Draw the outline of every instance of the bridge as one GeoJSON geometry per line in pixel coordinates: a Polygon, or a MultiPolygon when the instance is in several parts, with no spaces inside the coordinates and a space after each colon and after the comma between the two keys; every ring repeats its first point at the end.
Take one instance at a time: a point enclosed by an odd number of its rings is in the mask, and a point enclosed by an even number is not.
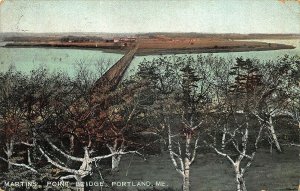
{"type": "Polygon", "coordinates": [[[107,71],[96,81],[91,91],[91,93],[92,97],[107,93],[112,91],[115,90],[122,79],[126,71],[134,57],[134,56],[138,49],[138,44],[134,46],[119,60],[107,71]]]}

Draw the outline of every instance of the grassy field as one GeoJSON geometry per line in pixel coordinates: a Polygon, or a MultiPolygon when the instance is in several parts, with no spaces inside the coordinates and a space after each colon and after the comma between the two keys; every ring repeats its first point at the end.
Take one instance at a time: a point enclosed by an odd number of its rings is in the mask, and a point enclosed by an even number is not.
{"type": "MultiPolygon", "coordinates": [[[[246,185],[249,191],[262,191],[260,190],[277,191],[298,190],[298,188],[300,177],[300,159],[299,157],[300,149],[295,147],[285,147],[284,153],[279,154],[274,151],[272,155],[268,150],[259,150],[253,163],[246,175],[246,185]]],[[[110,181],[131,181],[135,182],[140,181],[149,181],[153,183],[156,181],[164,181],[168,186],[164,187],[155,187],[156,189],[161,190],[169,187],[173,190],[180,190],[181,186],[181,177],[178,172],[176,172],[171,163],[168,153],[161,154],[163,155],[152,156],[148,157],[146,161],[140,158],[127,156],[122,159],[120,171],[112,175],[105,176],[105,180],[110,181]]],[[[191,191],[231,191],[235,190],[235,182],[233,170],[229,163],[226,159],[211,153],[203,154],[199,153],[198,157],[191,169],[191,191]]],[[[144,187],[117,187],[119,188],[107,189],[103,190],[114,190],[131,191],[144,190],[144,187]]],[[[95,187],[90,190],[102,190],[99,188],[95,187]]]]}

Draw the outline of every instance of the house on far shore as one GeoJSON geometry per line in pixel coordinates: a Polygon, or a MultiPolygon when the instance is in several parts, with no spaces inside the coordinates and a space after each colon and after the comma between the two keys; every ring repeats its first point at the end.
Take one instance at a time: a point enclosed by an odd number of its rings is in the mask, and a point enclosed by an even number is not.
{"type": "Polygon", "coordinates": [[[123,38],[120,38],[120,41],[123,42],[135,42],[136,40],[136,38],[132,37],[127,37],[123,38]]]}
{"type": "Polygon", "coordinates": [[[113,41],[115,43],[120,43],[135,42],[136,40],[136,38],[130,37],[124,37],[122,38],[114,38],[113,41]]]}
{"type": "Polygon", "coordinates": [[[114,39],[114,43],[119,45],[123,47],[125,47],[136,42],[136,38],[130,37],[122,37],[124,38],[114,39]]]}

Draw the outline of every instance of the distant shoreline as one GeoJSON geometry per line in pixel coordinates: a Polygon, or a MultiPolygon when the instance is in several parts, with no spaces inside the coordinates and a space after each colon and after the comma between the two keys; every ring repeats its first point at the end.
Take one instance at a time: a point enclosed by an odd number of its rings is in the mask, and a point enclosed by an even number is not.
{"type": "Polygon", "coordinates": [[[140,56],[155,55],[177,54],[186,54],[205,53],[217,53],[236,52],[243,52],[262,51],[280,50],[285,49],[293,49],[297,47],[286,45],[285,46],[274,48],[255,48],[239,47],[218,49],[216,48],[208,48],[188,49],[160,49],[162,50],[156,49],[157,50],[153,49],[144,50],[139,51],[136,55],[140,56]]]}
{"type": "MultiPolygon", "coordinates": [[[[249,47],[245,46],[226,46],[218,47],[214,46],[210,47],[204,47],[182,48],[142,48],[135,54],[138,56],[156,55],[177,54],[203,53],[211,53],[234,52],[239,52],[262,51],[266,51],[286,49],[293,49],[296,47],[289,45],[272,43],[273,46],[270,47],[266,46],[253,46],[249,47]]],[[[98,50],[103,52],[108,53],[124,54],[128,49],[120,49],[120,47],[101,47],[89,46],[83,45],[85,46],[75,45],[77,46],[69,45],[44,44],[36,44],[12,43],[8,43],[2,47],[9,48],[49,48],[66,49],[70,49],[93,50],[98,50]]],[[[263,43],[266,44],[268,43],[263,43]]]]}
{"type": "Polygon", "coordinates": [[[7,44],[4,46],[1,47],[4,48],[36,48],[53,49],[69,49],[84,50],[88,50],[101,51],[107,53],[111,53],[122,54],[122,55],[127,51],[115,50],[111,49],[107,49],[92,47],[87,47],[69,46],[45,46],[39,45],[41,46],[35,45],[31,46],[27,45],[15,45],[7,44]]]}

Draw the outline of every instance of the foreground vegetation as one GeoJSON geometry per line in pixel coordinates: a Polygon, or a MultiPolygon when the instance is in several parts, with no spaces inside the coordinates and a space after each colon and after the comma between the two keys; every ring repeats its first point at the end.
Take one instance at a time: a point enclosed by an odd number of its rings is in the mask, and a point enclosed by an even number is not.
{"type": "MultiPolygon", "coordinates": [[[[108,92],[104,89],[96,94],[90,92],[96,79],[86,70],[81,67],[75,79],[61,73],[50,74],[43,68],[32,71],[30,75],[24,75],[11,69],[7,73],[0,73],[0,143],[2,149],[0,155],[2,173],[0,186],[7,189],[38,189],[43,190],[47,181],[67,180],[73,183],[67,186],[74,190],[75,182],[100,180],[105,182],[105,189],[112,190],[131,189],[124,187],[116,187],[112,184],[123,171],[122,165],[123,159],[134,161],[128,158],[138,158],[147,169],[147,160],[155,154],[171,166],[181,179],[181,189],[187,191],[194,188],[194,177],[198,177],[203,158],[211,153],[225,163],[232,178],[232,182],[238,191],[245,191],[247,176],[257,161],[263,162],[260,150],[285,154],[285,147],[299,147],[300,107],[299,100],[300,58],[288,56],[272,61],[262,63],[258,60],[239,58],[228,60],[211,55],[200,56],[164,57],[140,63],[137,72],[120,84],[117,89],[108,92]],[[7,185],[7,181],[22,181],[36,181],[38,185],[24,187],[7,185]],[[109,167],[110,171],[105,170],[109,167]]],[[[77,183],[77,189],[84,190],[88,187],[77,183]]],[[[289,155],[297,150],[289,149],[289,155]]],[[[214,173],[221,173],[216,168],[214,173]]],[[[173,185],[167,185],[172,189],[173,185]]]]}

